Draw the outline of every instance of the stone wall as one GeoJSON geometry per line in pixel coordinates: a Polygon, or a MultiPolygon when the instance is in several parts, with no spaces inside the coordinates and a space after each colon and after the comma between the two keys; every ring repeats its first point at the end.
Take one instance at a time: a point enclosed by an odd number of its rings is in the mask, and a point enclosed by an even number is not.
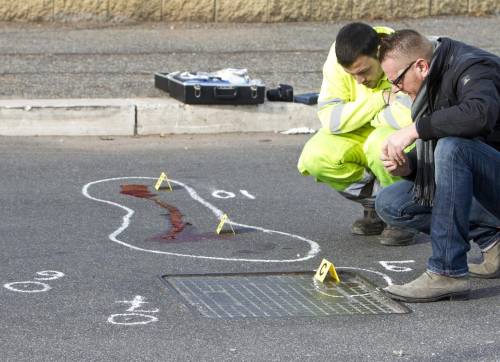
{"type": "Polygon", "coordinates": [[[474,16],[500,14],[500,0],[425,0],[418,2],[403,0],[21,0],[0,0],[0,20],[5,21],[127,21],[208,22],[274,22],[297,21],[318,21],[364,19],[380,19],[411,18],[442,15],[470,15],[474,16]]]}

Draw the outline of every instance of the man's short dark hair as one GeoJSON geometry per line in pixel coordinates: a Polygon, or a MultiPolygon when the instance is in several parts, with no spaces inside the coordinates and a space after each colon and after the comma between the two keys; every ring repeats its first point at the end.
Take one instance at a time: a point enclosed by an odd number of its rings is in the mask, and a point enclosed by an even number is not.
{"type": "Polygon", "coordinates": [[[370,26],[364,23],[356,22],[355,23],[351,23],[341,28],[336,38],[335,50],[338,63],[345,67],[351,66],[359,56],[365,55],[376,59],[380,38],[378,33],[370,26]]]}
{"type": "Polygon", "coordinates": [[[395,32],[384,38],[381,42],[378,58],[381,63],[385,58],[395,54],[408,58],[410,60],[419,58],[423,58],[430,62],[433,54],[433,45],[428,39],[416,31],[411,29],[403,29],[395,32]]]}

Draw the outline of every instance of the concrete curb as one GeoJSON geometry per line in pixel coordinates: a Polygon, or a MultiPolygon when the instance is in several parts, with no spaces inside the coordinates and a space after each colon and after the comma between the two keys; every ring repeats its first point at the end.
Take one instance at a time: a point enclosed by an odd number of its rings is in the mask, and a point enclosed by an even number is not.
{"type": "Polygon", "coordinates": [[[100,99],[0,100],[0,135],[5,136],[119,136],[173,134],[197,134],[237,132],[276,132],[301,127],[317,129],[319,125],[316,114],[316,107],[293,103],[268,102],[255,106],[201,106],[187,105],[170,98],[147,98],[145,99],[100,99]]]}
{"type": "Polygon", "coordinates": [[[9,136],[85,136],[122,135],[133,135],[135,131],[135,105],[127,100],[109,99],[56,99],[52,100],[0,100],[0,135],[9,136]]]}

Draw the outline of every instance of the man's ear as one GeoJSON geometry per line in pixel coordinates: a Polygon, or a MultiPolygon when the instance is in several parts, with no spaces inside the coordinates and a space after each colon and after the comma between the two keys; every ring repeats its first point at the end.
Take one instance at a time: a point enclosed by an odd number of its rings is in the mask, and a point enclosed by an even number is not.
{"type": "Polygon", "coordinates": [[[426,78],[430,71],[430,65],[428,61],[422,58],[418,58],[420,59],[417,59],[416,64],[417,71],[418,71],[422,78],[426,78]]]}

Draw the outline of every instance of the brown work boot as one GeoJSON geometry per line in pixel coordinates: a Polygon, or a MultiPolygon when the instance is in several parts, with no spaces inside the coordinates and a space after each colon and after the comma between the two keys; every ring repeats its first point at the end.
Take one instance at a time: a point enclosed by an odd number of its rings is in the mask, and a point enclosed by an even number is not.
{"type": "Polygon", "coordinates": [[[479,264],[468,264],[469,272],[470,277],[482,278],[495,278],[500,276],[500,240],[493,246],[483,253],[483,262],[479,264]]]}
{"type": "Polygon", "coordinates": [[[417,233],[411,230],[406,229],[398,227],[391,226],[387,225],[381,234],[379,238],[379,242],[383,245],[390,246],[404,246],[409,245],[414,243],[414,239],[417,233]]]}
{"type": "Polygon", "coordinates": [[[351,228],[351,232],[356,235],[380,235],[384,229],[385,225],[383,221],[379,217],[375,211],[374,206],[364,206],[364,214],[363,218],[357,220],[352,224],[351,228]]]}
{"type": "Polygon", "coordinates": [[[426,271],[421,276],[409,283],[402,285],[392,285],[383,289],[392,299],[412,303],[419,302],[431,302],[449,298],[450,300],[463,299],[467,299],[471,290],[469,278],[467,276],[461,277],[450,277],[426,271]]]}

